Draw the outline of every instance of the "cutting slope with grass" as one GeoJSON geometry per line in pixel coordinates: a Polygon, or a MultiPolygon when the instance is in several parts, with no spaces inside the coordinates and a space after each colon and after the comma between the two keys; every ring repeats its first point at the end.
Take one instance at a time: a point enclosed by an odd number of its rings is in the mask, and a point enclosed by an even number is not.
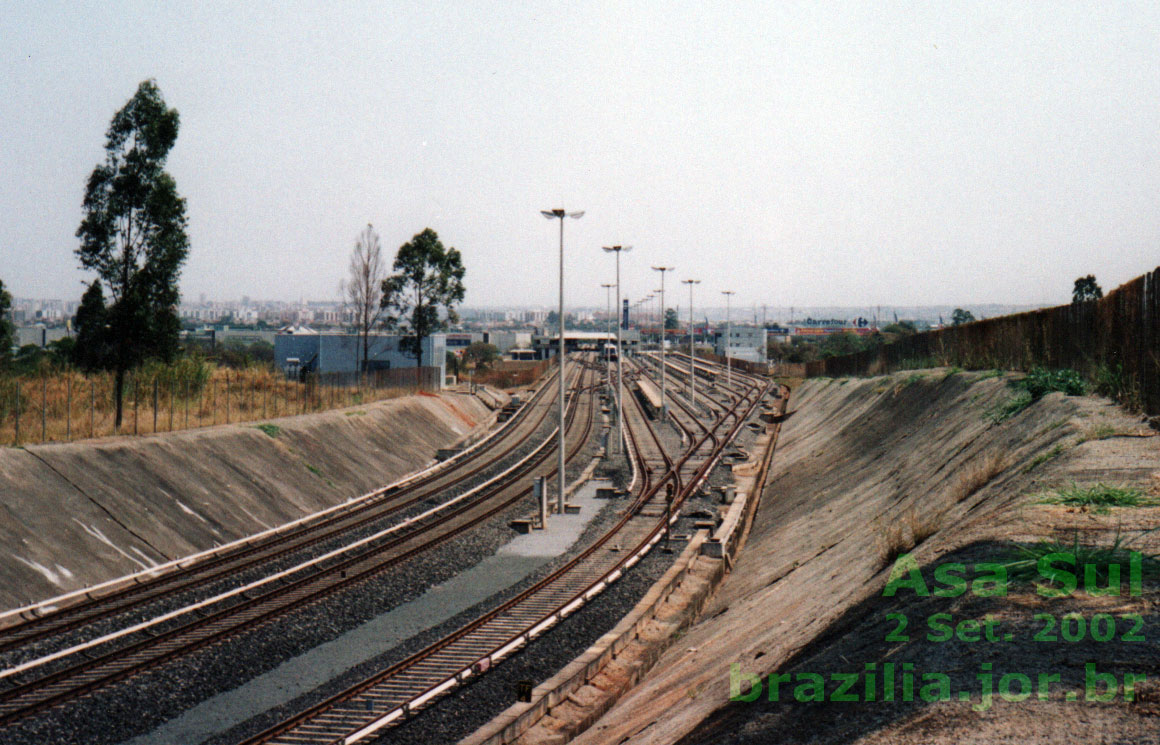
{"type": "MultiPolygon", "coordinates": [[[[578,741],[584,743],[1027,742],[1086,741],[1149,742],[1157,726],[1156,683],[1132,681],[1136,702],[1123,702],[1125,675],[1160,674],[1156,565],[1146,555],[1159,553],[1160,508],[1147,506],[1160,488],[1160,437],[1104,401],[1051,391],[1032,396],[1017,376],[934,370],[866,379],[807,381],[795,391],[749,543],[700,621],[667,653],[645,679],[578,741]],[[1096,597],[1080,592],[1061,598],[1042,598],[1025,568],[1046,554],[1073,550],[1086,557],[1123,560],[1122,594],[1096,597]],[[1087,663],[1098,665],[1091,675],[1113,674],[1119,687],[1112,703],[1086,701],[1087,663]],[[979,674],[985,671],[1014,694],[1026,677],[1033,689],[1023,701],[1006,701],[996,694],[985,708],[979,674]],[[886,598],[882,592],[894,566],[914,569],[929,586],[925,595],[908,585],[886,598]],[[963,593],[935,594],[937,570],[946,562],[962,564],[941,577],[964,576],[963,593]],[[986,595],[988,563],[1010,570],[1002,593],[986,595]],[[1141,597],[1128,594],[1131,550],[1140,549],[1141,597]],[[844,676],[855,675],[856,702],[834,695],[844,676]],[[1073,505],[1068,497],[1079,489],[1110,496],[1073,505]],[[1037,699],[1040,674],[1048,676],[1049,700],[1037,699]],[[1050,616],[1055,637],[1035,638],[1049,621],[1034,614],[1050,616]],[[904,672],[911,675],[911,701],[904,701],[904,672]],[[920,688],[929,682],[932,701],[921,700],[920,688]],[[999,640],[987,642],[987,621],[999,640]],[[937,700],[944,684],[952,700],[937,700]],[[770,674],[778,689],[769,701],[770,674]],[[867,703],[868,678],[876,699],[867,703]]],[[[1112,585],[1106,566],[1093,572],[1093,585],[1112,585]]]]}

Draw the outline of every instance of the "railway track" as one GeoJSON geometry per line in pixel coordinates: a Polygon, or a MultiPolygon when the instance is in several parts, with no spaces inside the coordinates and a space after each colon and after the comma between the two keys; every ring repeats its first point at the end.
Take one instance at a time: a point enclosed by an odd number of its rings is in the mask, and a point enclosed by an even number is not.
{"type": "MultiPolygon", "coordinates": [[[[133,627],[121,635],[127,642],[112,649],[90,647],[62,657],[68,664],[30,680],[20,680],[36,672],[19,666],[0,672],[11,686],[0,693],[0,727],[28,716],[244,632],[305,605],[318,602],[444,542],[499,513],[527,496],[531,490],[517,486],[548,461],[556,431],[551,436],[499,475],[439,506],[408,520],[288,570],[231,591],[228,604],[204,605],[197,603],[172,617],[189,616],[171,627],[161,627],[149,634],[133,627]]],[[[577,371],[569,403],[570,458],[582,450],[592,429],[596,406],[592,394],[594,373],[586,368],[577,371]]],[[[423,483],[439,483],[448,475],[440,474],[432,481],[417,480],[423,483]]],[[[553,408],[548,401],[541,408],[546,412],[553,408]]],[[[425,498],[412,495],[411,502],[425,498]]],[[[226,571],[220,563],[214,570],[226,571]]]]}
{"type": "Polygon", "coordinates": [[[597,541],[547,577],[421,651],[245,741],[245,745],[349,744],[359,742],[419,711],[463,683],[482,674],[588,602],[637,563],[660,540],[685,499],[696,489],[720,456],[722,446],[734,436],[768,390],[769,384],[751,380],[745,393],[710,424],[701,423],[691,407],[683,411],[678,424],[690,438],[690,446],[676,459],[666,452],[662,440],[635,399],[625,412],[626,436],[633,454],[635,498],[620,520],[597,541]],[[671,482],[677,486],[672,510],[656,511],[664,502],[664,486],[671,482]],[[687,464],[689,476],[682,475],[687,464]]]}
{"type": "Polygon", "coordinates": [[[137,573],[132,583],[100,594],[85,593],[83,601],[45,612],[33,611],[22,622],[3,629],[0,636],[0,654],[44,638],[137,608],[154,600],[189,591],[335,538],[401,512],[446,490],[464,477],[465,469],[478,473],[502,461],[523,445],[525,436],[536,431],[551,412],[551,381],[555,380],[554,372],[537,390],[534,396],[502,428],[459,455],[381,489],[295,522],[205,554],[197,558],[177,562],[167,571],[151,570],[137,573]]]}

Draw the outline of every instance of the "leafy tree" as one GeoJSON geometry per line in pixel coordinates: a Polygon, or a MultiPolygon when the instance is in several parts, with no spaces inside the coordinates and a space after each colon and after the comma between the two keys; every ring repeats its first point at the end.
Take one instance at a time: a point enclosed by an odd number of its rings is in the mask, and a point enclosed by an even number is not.
{"type": "Polygon", "coordinates": [[[1093,274],[1075,279],[1073,293],[1073,303],[1080,303],[1097,300],[1103,297],[1103,292],[1096,280],[1093,274]]]}
{"type": "Polygon", "coordinates": [[[679,328],[679,321],[676,310],[672,308],[665,309],[664,318],[664,326],[665,330],[673,330],[679,328]]]}
{"type": "Polygon", "coordinates": [[[768,359],[790,363],[802,363],[817,360],[821,355],[819,345],[796,337],[789,342],[779,342],[772,339],[767,342],[767,355],[768,359]]]}
{"type": "Polygon", "coordinates": [[[453,351],[445,351],[445,366],[447,371],[458,378],[460,366],[460,359],[453,351]]]}
{"type": "Polygon", "coordinates": [[[105,363],[115,371],[116,427],[122,423],[124,373],[152,356],[169,362],[177,354],[180,323],[176,310],[179,298],[178,275],[188,253],[185,200],[179,196],[174,179],[163,169],[168,155],[176,140],[179,126],[178,111],[167,107],[154,80],[145,80],[125,106],[114,115],[106,135],[105,162],[95,167],[87,183],[83,205],[85,215],[76,233],[82,242],[76,253],[83,268],[95,271],[108,289],[112,301],[107,313],[109,356],[105,363]]]}
{"type": "Polygon", "coordinates": [[[971,312],[957,307],[952,314],[952,326],[958,326],[967,323],[973,322],[976,320],[971,312]]]}
{"type": "Polygon", "coordinates": [[[883,334],[892,334],[898,336],[907,336],[915,334],[917,330],[913,321],[897,321],[886,326],[883,330],[883,334]]]}
{"type": "Polygon", "coordinates": [[[15,332],[9,317],[11,306],[11,296],[5,288],[2,280],[0,280],[0,368],[7,366],[12,356],[12,348],[15,342],[15,332]]]}
{"type": "Polygon", "coordinates": [[[382,315],[383,283],[385,268],[382,261],[380,237],[369,223],[359,235],[350,256],[349,269],[349,279],[343,283],[342,290],[348,305],[353,313],[355,329],[361,340],[361,362],[356,358],[356,369],[365,372],[369,355],[369,334],[378,325],[382,315]]]}
{"type": "Polygon", "coordinates": [[[828,335],[820,344],[820,356],[825,357],[841,356],[861,351],[865,347],[858,335],[849,331],[843,331],[828,335]]]}
{"type": "MultiPolygon", "coordinates": [[[[558,328],[559,316],[557,311],[551,311],[546,315],[544,326],[549,332],[558,328]]],[[[575,315],[571,313],[565,313],[565,327],[575,330],[579,330],[577,326],[575,315]]],[[[602,330],[605,327],[601,326],[602,330]]]]}
{"type": "Polygon", "coordinates": [[[216,361],[220,364],[233,369],[243,369],[251,367],[269,367],[274,362],[274,347],[269,342],[257,341],[248,344],[239,340],[230,340],[220,345],[216,351],[216,361]]]}
{"type": "Polygon", "coordinates": [[[74,356],[76,343],[76,338],[67,336],[48,343],[47,350],[51,364],[56,368],[61,369],[65,369],[74,356]]]}
{"type": "Polygon", "coordinates": [[[12,358],[12,369],[19,375],[31,375],[41,371],[47,357],[47,352],[36,344],[28,344],[20,347],[12,358]]]}
{"type": "Polygon", "coordinates": [[[382,297],[380,305],[385,310],[384,323],[388,328],[402,328],[407,334],[400,347],[415,357],[417,363],[416,376],[423,359],[422,345],[426,338],[459,319],[453,307],[463,299],[465,292],[462,280],[465,272],[459,251],[454,248],[445,248],[434,231],[428,227],[400,247],[393,264],[394,274],[382,281],[382,297]],[[440,310],[445,314],[445,320],[440,318],[440,310]]]}
{"type": "Polygon", "coordinates": [[[482,371],[488,369],[491,363],[499,359],[500,355],[498,348],[493,345],[482,342],[476,342],[471,344],[464,350],[463,355],[464,361],[474,363],[476,369],[482,371]]]}
{"type": "Polygon", "coordinates": [[[89,371],[106,368],[110,355],[109,351],[108,316],[102,287],[99,280],[94,280],[82,296],[74,321],[76,340],[72,355],[74,363],[83,370],[89,371]]]}

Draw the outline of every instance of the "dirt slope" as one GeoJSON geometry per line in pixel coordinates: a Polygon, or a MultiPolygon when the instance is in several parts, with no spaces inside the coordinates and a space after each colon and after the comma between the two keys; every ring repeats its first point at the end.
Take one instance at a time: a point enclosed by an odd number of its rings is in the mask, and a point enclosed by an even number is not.
{"type": "Polygon", "coordinates": [[[431,462],[437,449],[451,446],[487,423],[492,413],[475,396],[447,393],[408,397],[333,412],[270,420],[270,434],[252,425],[223,426],[147,437],[110,439],[84,443],[0,449],[0,609],[19,606],[209,548],[297,518],[367,492],[431,462]]]}
{"type": "Polygon", "coordinates": [[[1125,535],[1160,523],[1160,508],[1114,509],[1106,516],[1038,503],[1036,492],[1073,481],[1131,483],[1145,490],[1160,488],[1160,438],[1123,435],[1154,434],[1099,400],[1051,394],[1002,424],[990,417],[1013,393],[1003,378],[931,371],[862,380],[808,381],[794,393],[770,479],[747,546],[702,619],[661,660],[646,678],[577,742],[585,743],[894,742],[1047,742],[1065,732],[1081,741],[1152,742],[1160,728],[1153,684],[1142,686],[1140,703],[1105,704],[1058,701],[999,702],[982,713],[970,709],[982,701],[885,702],[879,681],[874,703],[792,702],[798,679],[781,685],[778,702],[767,701],[767,689],[752,703],[730,702],[730,665],[765,682],[770,672],[817,673],[833,694],[832,673],[863,673],[870,663],[881,680],[888,660],[950,675],[955,693],[971,684],[984,661],[997,673],[1060,674],[1063,688],[1082,688],[1085,663],[1094,662],[1117,673],[1160,671],[1156,582],[1149,577],[1143,597],[1044,601],[1026,588],[1015,588],[1007,598],[922,598],[909,591],[883,599],[891,546],[896,551],[923,537],[912,554],[930,582],[932,563],[1003,561],[1015,550],[1010,542],[1082,532],[1081,541],[1110,542],[1118,524],[1125,535]],[[1058,619],[1068,612],[1142,615],[1147,643],[1098,643],[1033,642],[1032,613],[1046,610],[1058,619]],[[997,616],[1014,638],[1006,644],[924,640],[929,615],[950,612],[956,621],[997,616]],[[897,625],[890,612],[903,612],[909,620],[909,641],[886,640],[897,625]]]}

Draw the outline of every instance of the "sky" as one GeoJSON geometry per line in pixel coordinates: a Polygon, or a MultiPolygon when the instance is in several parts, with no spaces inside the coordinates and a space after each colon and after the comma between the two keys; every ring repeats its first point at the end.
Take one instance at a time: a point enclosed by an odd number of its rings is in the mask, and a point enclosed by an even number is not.
{"type": "Polygon", "coordinates": [[[734,307],[1067,302],[1074,278],[1091,273],[1108,290],[1160,265],[1160,4],[1152,2],[562,2],[556,3],[0,2],[0,278],[15,296],[78,299],[87,278],[74,257],[85,180],[103,158],[104,130],[143,79],[153,78],[182,123],[167,165],[187,203],[191,251],[180,281],[184,298],[337,299],[355,237],[372,222],[389,253],[428,226],[463,254],[468,306],[555,305],[558,279],[558,226],[538,213],[559,206],[587,213],[565,227],[566,303],[602,307],[616,267],[601,245],[633,245],[621,265],[623,293],[635,300],[660,286],[652,265],[675,266],[666,283],[696,277],[698,301],[722,306],[720,291],[733,290],[734,307]]]}

